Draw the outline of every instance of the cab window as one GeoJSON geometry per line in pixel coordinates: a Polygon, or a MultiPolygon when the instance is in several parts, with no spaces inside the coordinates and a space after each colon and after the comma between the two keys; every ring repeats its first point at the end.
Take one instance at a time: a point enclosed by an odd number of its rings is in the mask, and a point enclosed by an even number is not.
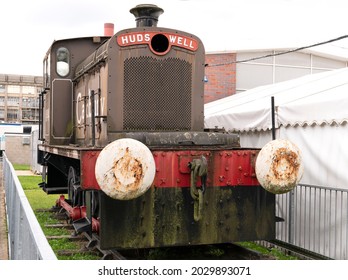
{"type": "Polygon", "coordinates": [[[69,73],[69,53],[68,49],[64,47],[60,47],[57,51],[57,57],[56,62],[57,60],[56,68],[57,74],[62,77],[64,77],[68,75],[69,73]]]}

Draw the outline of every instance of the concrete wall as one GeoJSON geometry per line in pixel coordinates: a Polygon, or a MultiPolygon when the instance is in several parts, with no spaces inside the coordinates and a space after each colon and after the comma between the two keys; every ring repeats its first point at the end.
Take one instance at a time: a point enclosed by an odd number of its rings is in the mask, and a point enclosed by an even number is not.
{"type": "Polygon", "coordinates": [[[31,135],[29,134],[5,134],[6,142],[5,152],[9,160],[12,164],[23,164],[30,165],[31,161],[31,157],[32,155],[30,141],[31,143],[31,135]]]}

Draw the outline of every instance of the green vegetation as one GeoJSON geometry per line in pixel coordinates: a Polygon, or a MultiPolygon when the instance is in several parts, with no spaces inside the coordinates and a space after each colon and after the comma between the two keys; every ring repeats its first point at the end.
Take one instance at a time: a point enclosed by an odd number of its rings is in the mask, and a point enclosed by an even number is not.
{"type": "Polygon", "coordinates": [[[38,185],[42,181],[41,176],[18,176],[18,178],[28,199],[30,204],[33,209],[34,210],[42,208],[46,208],[44,209],[50,208],[55,205],[55,202],[57,198],[57,195],[48,195],[41,190],[38,185]]]}
{"type": "Polygon", "coordinates": [[[38,185],[41,181],[42,182],[41,176],[18,176],[18,178],[22,186],[24,191],[31,190],[36,190],[38,189],[38,185]]]}
{"type": "Polygon", "coordinates": [[[253,242],[238,242],[239,245],[249,249],[252,250],[256,251],[264,255],[265,255],[273,257],[278,260],[297,260],[298,258],[288,255],[285,254],[279,250],[273,247],[274,248],[267,248],[263,246],[257,244],[253,242]]]}
{"type": "Polygon", "coordinates": [[[87,253],[74,253],[76,254],[65,256],[61,256],[60,255],[59,260],[100,260],[100,258],[99,256],[87,253]]]}
{"type": "Polygon", "coordinates": [[[206,246],[202,247],[198,246],[194,247],[179,247],[157,248],[149,250],[148,254],[144,256],[145,259],[156,260],[164,260],[168,259],[179,260],[183,258],[189,260],[208,259],[214,259],[212,260],[220,259],[224,259],[225,252],[223,249],[217,248],[212,245],[210,246],[206,246]]]}
{"type": "Polygon", "coordinates": [[[30,166],[29,165],[19,164],[13,164],[14,169],[17,170],[30,170],[30,166]]]}

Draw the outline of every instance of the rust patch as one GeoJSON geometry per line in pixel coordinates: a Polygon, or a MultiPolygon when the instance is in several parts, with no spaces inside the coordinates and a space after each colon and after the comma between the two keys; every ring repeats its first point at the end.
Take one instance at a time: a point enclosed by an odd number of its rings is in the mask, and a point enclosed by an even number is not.
{"type": "Polygon", "coordinates": [[[137,159],[131,156],[129,152],[129,148],[127,147],[124,156],[119,159],[115,162],[114,167],[115,185],[115,189],[129,192],[136,191],[140,188],[143,180],[143,167],[141,162],[137,159]]]}
{"type": "Polygon", "coordinates": [[[299,171],[300,164],[298,161],[298,155],[294,152],[286,148],[279,148],[275,153],[272,161],[271,168],[272,171],[274,175],[275,179],[280,180],[292,181],[296,178],[299,171]]]}

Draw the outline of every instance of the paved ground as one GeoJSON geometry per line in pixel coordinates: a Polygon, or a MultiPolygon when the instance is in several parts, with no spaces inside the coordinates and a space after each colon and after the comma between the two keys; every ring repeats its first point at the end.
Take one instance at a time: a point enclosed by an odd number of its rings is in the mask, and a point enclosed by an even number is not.
{"type": "Polygon", "coordinates": [[[38,174],[34,174],[32,171],[28,170],[17,170],[15,171],[18,177],[19,176],[27,176],[25,175],[30,176],[34,176],[38,174]]]}
{"type": "Polygon", "coordinates": [[[7,226],[5,204],[5,191],[3,183],[3,179],[2,161],[0,164],[0,260],[7,260],[8,258],[8,245],[7,226]]]}

